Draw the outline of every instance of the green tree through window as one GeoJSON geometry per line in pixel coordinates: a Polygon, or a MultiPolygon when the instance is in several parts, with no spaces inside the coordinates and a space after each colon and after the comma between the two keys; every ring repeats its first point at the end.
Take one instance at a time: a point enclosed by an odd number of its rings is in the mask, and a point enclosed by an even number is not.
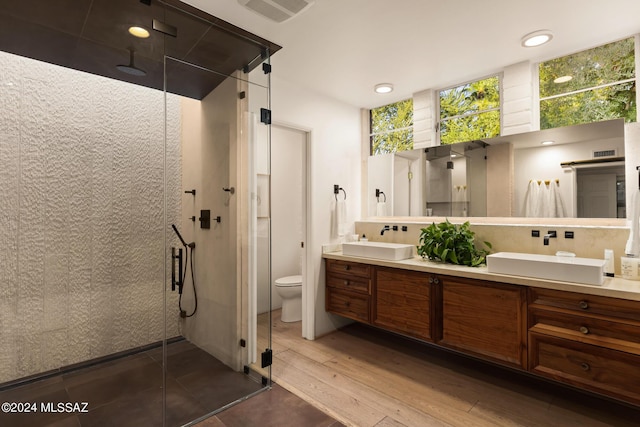
{"type": "Polygon", "coordinates": [[[382,154],[409,150],[413,149],[413,99],[408,99],[376,108],[370,110],[370,126],[371,132],[370,136],[371,150],[372,155],[382,154]]]}
{"type": "Polygon", "coordinates": [[[439,127],[441,144],[450,144],[494,137],[500,135],[500,84],[498,76],[488,78],[441,91],[439,92],[440,112],[440,118],[439,127]]]}
{"type": "Polygon", "coordinates": [[[618,118],[623,118],[628,122],[637,120],[636,105],[636,80],[634,46],[634,37],[623,40],[545,62],[539,64],[540,99],[540,129],[546,129],[618,118]]]}

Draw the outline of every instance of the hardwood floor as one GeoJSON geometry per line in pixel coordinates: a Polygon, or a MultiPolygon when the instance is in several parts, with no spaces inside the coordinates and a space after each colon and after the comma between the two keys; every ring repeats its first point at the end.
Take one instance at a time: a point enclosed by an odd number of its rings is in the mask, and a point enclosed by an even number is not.
{"type": "Polygon", "coordinates": [[[640,410],[515,372],[431,347],[412,340],[359,324],[354,324],[313,341],[301,339],[301,323],[282,323],[276,310],[273,317],[273,357],[272,375],[275,382],[348,426],[368,427],[429,426],[545,426],[569,427],[640,426],[640,410]]]}

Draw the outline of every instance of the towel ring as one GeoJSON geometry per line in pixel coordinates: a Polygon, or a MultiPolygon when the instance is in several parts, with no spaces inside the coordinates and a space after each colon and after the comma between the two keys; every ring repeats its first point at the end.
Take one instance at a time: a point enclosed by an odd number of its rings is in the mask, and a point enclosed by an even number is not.
{"type": "Polygon", "coordinates": [[[344,200],[346,200],[347,196],[346,192],[343,188],[338,185],[334,185],[334,196],[337,202],[337,196],[339,193],[339,191],[343,191],[344,195],[344,200]]]}
{"type": "Polygon", "coordinates": [[[377,202],[380,202],[380,195],[383,195],[384,197],[384,203],[386,203],[386,196],[384,192],[378,189],[376,189],[376,196],[377,202]]]}

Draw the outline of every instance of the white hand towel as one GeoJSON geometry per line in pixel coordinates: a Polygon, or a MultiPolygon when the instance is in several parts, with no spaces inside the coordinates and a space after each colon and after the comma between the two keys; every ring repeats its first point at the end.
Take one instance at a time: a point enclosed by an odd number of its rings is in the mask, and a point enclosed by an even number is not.
{"type": "Polygon", "coordinates": [[[630,234],[625,249],[625,255],[640,256],[640,238],[639,234],[640,206],[640,190],[635,190],[631,196],[630,211],[627,217],[630,227],[630,234]]]}
{"type": "Polygon", "coordinates": [[[337,226],[337,232],[338,236],[345,236],[348,232],[347,217],[346,204],[345,200],[338,200],[336,203],[335,213],[335,217],[337,226]]]}
{"type": "Polygon", "coordinates": [[[551,183],[544,183],[540,185],[542,193],[542,198],[540,199],[542,202],[542,217],[546,218],[555,217],[555,197],[552,188],[551,183]]]}
{"type": "Polygon", "coordinates": [[[524,217],[538,217],[539,215],[538,209],[539,205],[539,188],[538,183],[534,180],[530,180],[525,197],[524,208],[524,217]]]}
{"type": "Polygon", "coordinates": [[[387,216],[386,202],[378,202],[376,206],[376,216],[387,216]]]}
{"type": "Polygon", "coordinates": [[[555,200],[555,217],[561,218],[566,216],[566,212],[559,188],[559,183],[554,180],[551,184],[552,193],[555,200]]]}

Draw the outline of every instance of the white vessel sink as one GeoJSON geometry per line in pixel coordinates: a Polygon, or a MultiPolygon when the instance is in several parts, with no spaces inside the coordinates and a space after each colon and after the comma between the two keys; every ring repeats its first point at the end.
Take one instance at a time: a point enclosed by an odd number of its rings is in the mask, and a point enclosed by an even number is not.
{"type": "Polygon", "coordinates": [[[500,252],[486,256],[487,269],[491,273],[495,273],[571,282],[594,285],[602,285],[604,280],[603,271],[605,261],[598,259],[559,256],[506,252],[500,252]]]}
{"type": "Polygon", "coordinates": [[[395,260],[393,261],[408,259],[413,257],[413,245],[396,243],[374,242],[351,242],[342,244],[342,251],[344,255],[348,255],[369,258],[385,260],[395,260]]]}

